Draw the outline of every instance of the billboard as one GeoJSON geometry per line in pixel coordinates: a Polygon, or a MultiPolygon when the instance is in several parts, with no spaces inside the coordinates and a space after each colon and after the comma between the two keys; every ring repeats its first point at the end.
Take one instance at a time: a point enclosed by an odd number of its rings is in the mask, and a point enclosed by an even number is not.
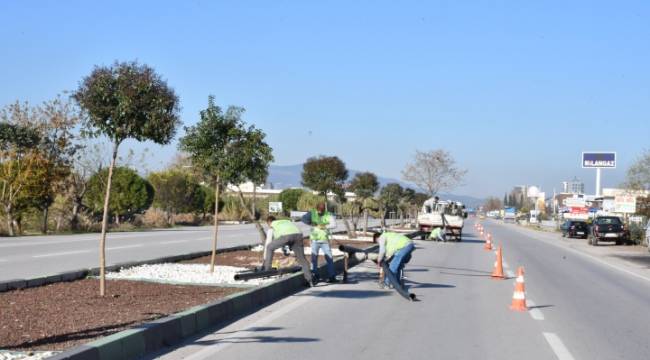
{"type": "Polygon", "coordinates": [[[614,199],[614,208],[615,208],[614,212],[619,213],[627,213],[632,214],[636,212],[636,196],[632,195],[617,195],[614,199]]]}
{"type": "Polygon", "coordinates": [[[616,168],[616,152],[582,152],[582,168],[616,168]]]}
{"type": "Polygon", "coordinates": [[[283,203],[281,202],[269,202],[269,213],[279,213],[283,211],[283,203]]]}

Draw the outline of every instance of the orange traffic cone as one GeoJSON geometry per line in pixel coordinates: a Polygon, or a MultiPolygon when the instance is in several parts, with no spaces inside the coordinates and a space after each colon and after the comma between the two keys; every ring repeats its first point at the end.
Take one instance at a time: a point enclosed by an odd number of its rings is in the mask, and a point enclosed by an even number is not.
{"type": "Polygon", "coordinates": [[[493,249],[492,244],[492,237],[489,233],[486,237],[486,241],[484,247],[484,249],[489,251],[493,249]]]}
{"type": "Polygon", "coordinates": [[[504,272],[503,274],[502,255],[502,248],[500,244],[496,252],[496,261],[494,267],[494,269],[492,275],[491,275],[493,279],[497,279],[501,280],[505,279],[504,272]]]}
{"type": "Polygon", "coordinates": [[[514,311],[528,311],[527,307],[525,295],[524,269],[524,268],[519,266],[515,285],[515,289],[513,294],[512,303],[510,309],[514,311]]]}

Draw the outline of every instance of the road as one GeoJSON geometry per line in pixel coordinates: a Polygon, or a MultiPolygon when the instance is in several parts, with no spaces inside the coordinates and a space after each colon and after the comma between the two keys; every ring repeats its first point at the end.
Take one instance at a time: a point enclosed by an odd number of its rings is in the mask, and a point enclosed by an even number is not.
{"type": "Polygon", "coordinates": [[[506,273],[513,276],[517,266],[524,265],[528,304],[531,308],[527,313],[510,311],[514,280],[492,280],[490,276],[495,258],[494,252],[484,250],[469,221],[466,241],[459,243],[435,243],[418,241],[416,250],[405,274],[412,289],[421,301],[411,303],[399,297],[392,291],[379,289],[376,283],[376,265],[365,263],[353,269],[350,284],[325,285],[303,291],[276,303],[223,328],[209,332],[182,345],[151,357],[165,360],[232,359],[410,359],[650,359],[650,272],[649,268],[630,270],[602,258],[584,254],[547,235],[493,222],[484,223],[498,244],[503,242],[506,273]]]}
{"type": "MultiPolygon", "coordinates": [[[[75,235],[8,237],[0,237],[0,281],[31,278],[98,266],[98,252],[99,234],[81,234],[75,235]]],[[[133,261],[147,260],[167,256],[210,250],[212,241],[212,227],[187,227],[162,230],[135,232],[108,233],[106,249],[107,265],[133,261]]],[[[219,232],[218,249],[242,245],[256,244],[260,242],[259,234],[252,223],[243,225],[221,225],[219,232]]],[[[308,234],[308,227],[299,223],[304,233],[308,234]]],[[[377,225],[379,221],[371,220],[370,225],[377,225]]],[[[343,224],[339,224],[338,230],[343,230],[343,224]]]]}

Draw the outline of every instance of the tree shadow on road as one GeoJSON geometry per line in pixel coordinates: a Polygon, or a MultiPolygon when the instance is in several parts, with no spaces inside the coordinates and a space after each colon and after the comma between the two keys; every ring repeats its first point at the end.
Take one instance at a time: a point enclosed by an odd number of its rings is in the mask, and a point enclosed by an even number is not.
{"type": "Polygon", "coordinates": [[[449,270],[453,270],[460,271],[477,273],[482,274],[491,274],[491,272],[480,270],[465,268],[446,267],[440,266],[434,266],[418,265],[414,265],[412,266],[427,268],[434,269],[449,270]]]}
{"type": "Polygon", "coordinates": [[[650,254],[646,255],[611,255],[611,257],[613,257],[624,260],[628,261],[645,266],[649,269],[650,269],[650,254]]]}
{"type": "Polygon", "coordinates": [[[239,344],[262,343],[307,343],[320,341],[320,339],[314,338],[288,336],[284,337],[264,336],[260,335],[258,336],[233,336],[222,339],[208,340],[202,340],[191,343],[194,345],[205,346],[212,346],[218,344],[239,344]]]}
{"type": "Polygon", "coordinates": [[[301,294],[295,296],[311,296],[325,298],[333,298],[356,299],[362,299],[380,297],[390,295],[390,292],[382,290],[328,290],[330,291],[317,292],[301,294]]]}

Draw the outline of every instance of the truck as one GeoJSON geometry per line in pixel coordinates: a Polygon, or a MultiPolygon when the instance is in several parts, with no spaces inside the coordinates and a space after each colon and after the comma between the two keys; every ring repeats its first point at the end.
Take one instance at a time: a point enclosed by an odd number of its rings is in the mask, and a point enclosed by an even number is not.
{"type": "Polygon", "coordinates": [[[504,223],[515,223],[516,221],[516,208],[512,207],[506,207],[505,209],[504,207],[504,212],[503,219],[504,223]]]}
{"type": "Polygon", "coordinates": [[[431,231],[436,228],[441,228],[445,233],[447,239],[458,241],[462,241],[462,231],[464,224],[464,219],[467,218],[467,212],[463,203],[452,201],[439,201],[436,196],[425,201],[417,218],[417,224],[423,240],[429,238],[431,231]]]}

